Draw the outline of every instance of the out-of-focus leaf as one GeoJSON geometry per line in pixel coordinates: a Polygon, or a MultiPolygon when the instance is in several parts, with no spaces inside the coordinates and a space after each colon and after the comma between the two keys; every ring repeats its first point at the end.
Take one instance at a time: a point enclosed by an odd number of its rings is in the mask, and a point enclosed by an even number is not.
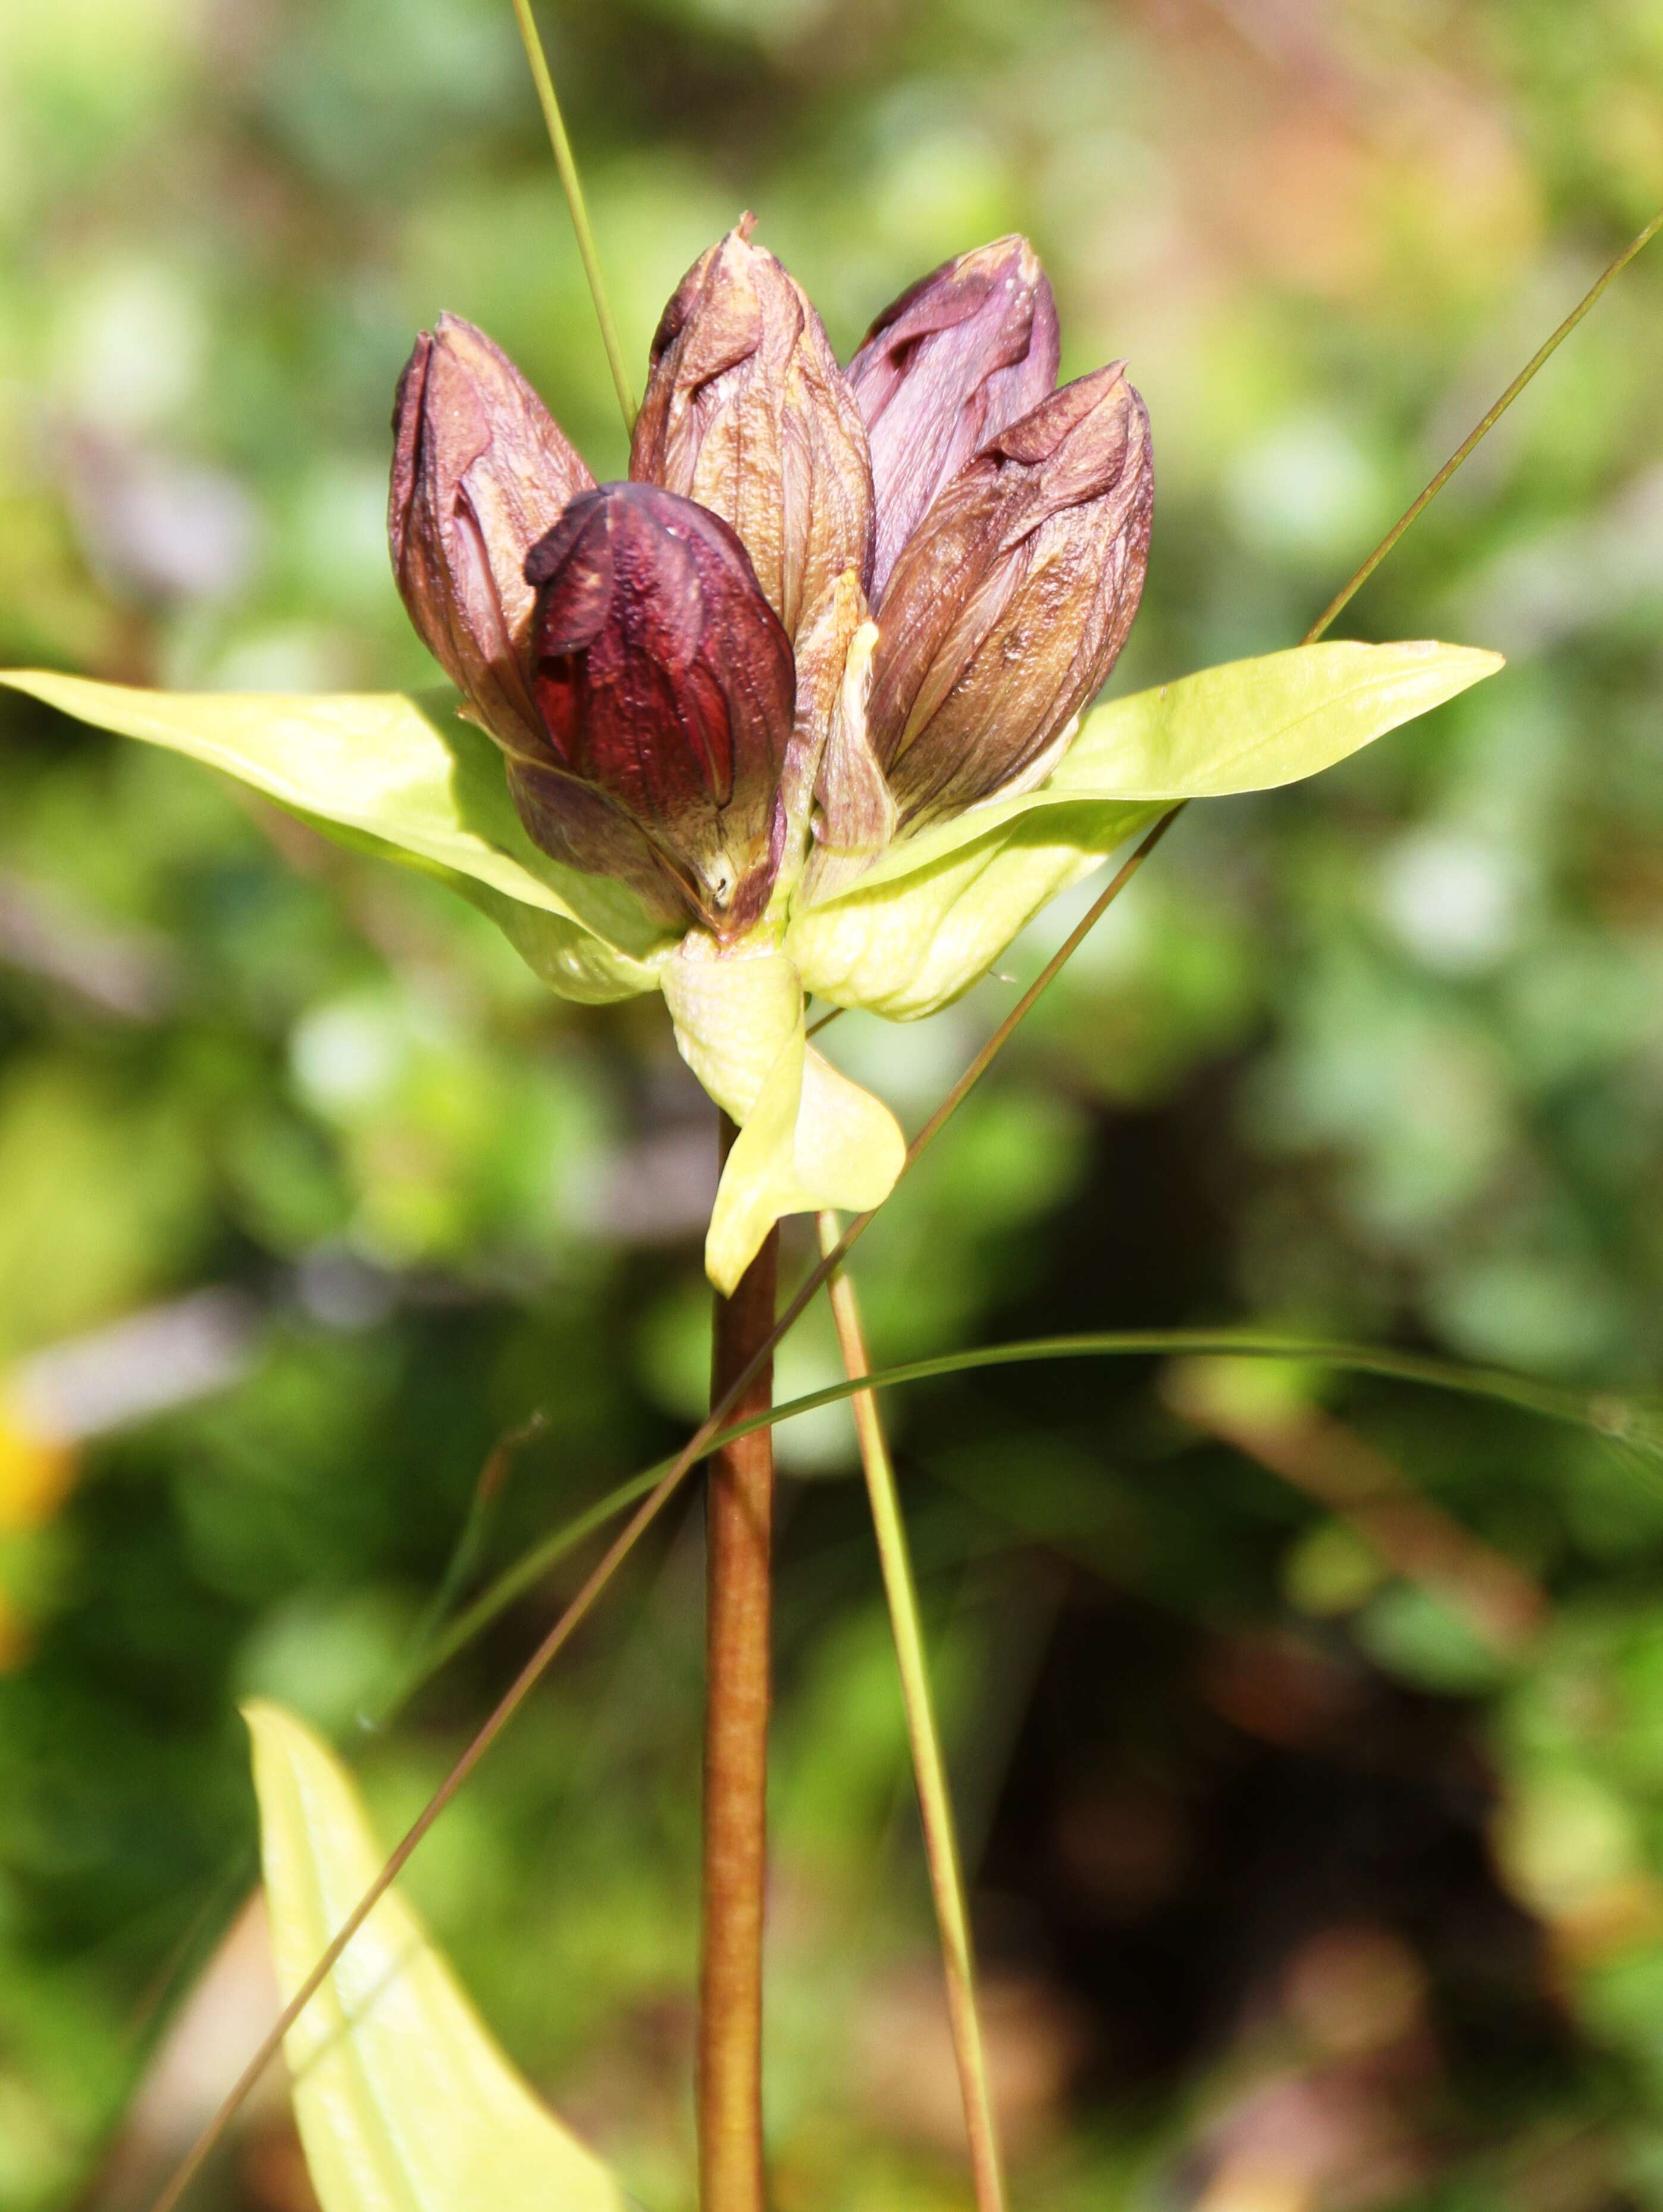
{"type": "Polygon", "coordinates": [[[339,840],[439,875],[491,915],[546,983],[566,996],[598,1002],[655,988],[653,961],[670,944],[623,886],[563,867],[531,844],[509,799],[500,755],[487,736],[456,714],[451,693],[331,695],[180,694],[125,688],[50,672],[13,672],[0,680],[84,721],[175,750],[236,777],[339,840]]]}
{"type": "MultiPolygon", "coordinates": [[[[297,2118],[313,2185],[325,2212],[622,2212],[625,2198],[610,2172],[537,2101],[492,2040],[408,1906],[391,1892],[377,1906],[286,2039],[297,2118]]],[[[247,1706],[261,1817],[264,1868],[276,1970],[285,1999],[297,1989],[378,1870],[382,1859],[349,1777],[317,1737],[280,1708],[259,1702],[247,1706]]]]}

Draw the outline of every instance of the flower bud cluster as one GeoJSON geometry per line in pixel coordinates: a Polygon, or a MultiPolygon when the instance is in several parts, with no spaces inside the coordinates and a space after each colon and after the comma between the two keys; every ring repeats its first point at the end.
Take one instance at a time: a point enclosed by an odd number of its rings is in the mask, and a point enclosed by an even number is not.
{"type": "Polygon", "coordinates": [[[507,759],[510,789],[531,836],[557,860],[626,882],[659,917],[731,940],[754,927],[777,896],[822,896],[856,878],[892,838],[1048,775],[1078,713],[1109,674],[1136,611],[1146,563],[1152,495],[1149,420],[1120,364],[1053,390],[1059,356],[1055,302],[1031,246],[1013,237],[957,258],[915,285],[881,316],[844,373],[810,301],[744,220],[688,272],[661,319],[625,483],[598,486],[523,377],[482,332],[449,315],[420,339],[398,389],[389,537],[400,588],[416,625],[507,759]]]}

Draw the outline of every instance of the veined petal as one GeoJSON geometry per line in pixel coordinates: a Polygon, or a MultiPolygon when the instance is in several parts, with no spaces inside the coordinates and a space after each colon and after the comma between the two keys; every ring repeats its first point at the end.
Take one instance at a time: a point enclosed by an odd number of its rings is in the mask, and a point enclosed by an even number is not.
{"type": "Polygon", "coordinates": [[[843,779],[837,766],[851,745],[851,726],[857,726],[864,744],[865,710],[877,634],[857,573],[850,568],[832,581],[802,629],[796,649],[796,696],[793,728],[780,789],[785,853],[774,893],[774,909],[783,909],[801,875],[809,853],[810,823],[817,800],[823,813],[828,787],[840,787],[843,779]]]}
{"type": "Polygon", "coordinates": [[[531,592],[523,573],[525,555],[577,493],[593,485],[588,470],[513,363],[479,329],[448,313],[418,340],[399,383],[394,410],[395,450],[389,501],[389,544],[398,585],[417,631],[495,737],[513,752],[536,747],[536,722],[521,654],[531,611],[531,592]]]}
{"type": "Polygon", "coordinates": [[[873,747],[908,827],[942,817],[1047,771],[1062,732],[1109,675],[1138,605],[1147,557],[1153,490],[1148,416],[1119,364],[1075,381],[984,445],[937,498],[901,552],[876,612],[880,632],[869,712],[873,747]]]}
{"type": "MultiPolygon", "coordinates": [[[[725,523],[693,501],[651,485],[614,483],[578,497],[528,557],[525,573],[537,592],[530,640],[532,694],[542,720],[545,774],[525,808],[528,829],[560,858],[603,874],[624,872],[631,856],[618,833],[632,823],[668,864],[664,873],[681,884],[686,907],[727,934],[741,935],[765,908],[780,860],[780,781],[792,734],[795,674],[790,641],[761,591],[743,544],[725,523]],[[607,803],[579,809],[574,786],[587,784],[607,803]]],[[[648,861],[647,884],[661,880],[648,861]]]]}
{"type": "Polygon", "coordinates": [[[873,523],[871,475],[862,417],[808,296],[774,256],[751,243],[749,215],[689,270],[667,307],[653,342],[651,372],[632,443],[630,476],[692,498],[731,525],[747,550],[763,592],[794,639],[834,578],[852,567],[864,586],[870,574],[873,523]]]}
{"type": "Polygon", "coordinates": [[[799,715],[805,678],[818,684],[819,742],[811,753],[805,746],[802,770],[808,784],[803,813],[812,820],[812,846],[799,866],[804,898],[817,899],[872,865],[893,838],[899,813],[870,741],[866,712],[879,631],[866,616],[865,596],[856,592],[833,610],[824,640],[811,631],[806,656],[799,650],[799,715]]]}
{"type": "Polygon", "coordinates": [[[849,367],[847,377],[867,426],[878,520],[871,591],[880,595],[906,542],[933,501],[976,449],[1031,410],[1053,389],[1059,365],[1059,337],[1054,297],[1037,257],[1026,239],[1012,234],[949,261],[913,286],[879,315],[849,367]]]}

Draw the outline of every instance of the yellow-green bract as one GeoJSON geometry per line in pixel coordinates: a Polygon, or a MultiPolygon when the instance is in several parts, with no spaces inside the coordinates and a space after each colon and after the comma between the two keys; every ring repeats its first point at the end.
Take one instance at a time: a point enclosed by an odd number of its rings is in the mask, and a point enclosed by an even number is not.
{"type": "Polygon", "coordinates": [[[1279,787],[1319,772],[1501,668],[1497,654],[1435,643],[1328,642],[1228,665],[1096,708],[1040,788],[990,800],[890,845],[863,875],[816,902],[798,897],[736,945],[665,932],[622,885],[561,866],[531,844],[510,804],[495,747],[455,713],[452,694],[317,696],[167,695],[31,671],[0,679],[86,721],[171,748],[236,776],[334,836],[439,876],[493,917],[543,981],[563,996],[594,1003],[662,988],[684,1057],[744,1133],[729,1156],[707,1248],[707,1269],[719,1289],[731,1291],[776,1218],[826,1206],[857,1211],[882,1201],[900,1170],[905,1146],[893,1115],[805,1045],[804,993],[900,1020],[932,1014],[970,988],[1048,899],[1094,869],[1173,802],[1279,787]]]}
{"type": "MultiPolygon", "coordinates": [[[[625,2197],[609,2171],[539,2103],[498,2048],[396,1889],[380,1900],[286,2039],[297,2122],[322,2212],[624,2212],[625,2197]]],[[[275,1963],[284,2000],[292,1996],[379,1870],[382,1859],[350,1779],[322,1742],[292,1716],[269,1704],[247,1707],[261,1818],[263,1861],[275,1963]]]]}

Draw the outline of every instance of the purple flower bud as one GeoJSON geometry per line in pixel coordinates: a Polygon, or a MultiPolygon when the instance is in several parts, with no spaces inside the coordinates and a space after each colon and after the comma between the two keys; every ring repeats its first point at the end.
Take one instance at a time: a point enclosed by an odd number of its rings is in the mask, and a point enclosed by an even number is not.
{"type": "Polygon", "coordinates": [[[547,850],[583,869],[620,875],[642,887],[643,845],[659,882],[678,885],[684,911],[727,935],[743,930],[762,913],[781,859],[780,778],[792,726],[794,672],[790,641],[761,592],[745,550],[726,524],[689,500],[645,484],[611,483],[578,497],[530,554],[525,573],[536,594],[528,667],[542,733],[537,758],[510,774],[527,826],[547,850]]]}
{"type": "Polygon", "coordinates": [[[689,270],[665,312],[653,342],[650,374],[632,446],[630,476],[694,499],[731,525],[745,547],[765,595],[793,637],[835,579],[852,567],[864,583],[871,565],[872,494],[865,428],[818,317],[802,289],[773,255],[750,243],[749,215],[689,270]]]}
{"type": "Polygon", "coordinates": [[[1107,679],[1137,610],[1146,565],[1153,491],[1149,422],[1142,400],[1116,364],[1070,384],[981,447],[937,499],[903,550],[877,611],[879,637],[869,714],[871,740],[907,828],[958,810],[1011,786],[1029,787],[1043,778],[1067,724],[1107,679]]]}
{"type": "Polygon", "coordinates": [[[518,369],[482,331],[448,313],[419,338],[398,386],[394,413],[395,451],[389,507],[389,542],[398,585],[416,628],[486,728],[512,751],[523,751],[537,743],[537,720],[523,671],[522,649],[532,612],[532,592],[524,575],[526,553],[593,478],[518,369]]]}
{"type": "Polygon", "coordinates": [[[901,295],[877,320],[847,373],[868,429],[877,516],[873,594],[881,597],[903,545],[936,496],[974,451],[1033,409],[1053,387],[1059,358],[1057,313],[1051,288],[1029,241],[1014,234],[949,261],[901,295]]]}

